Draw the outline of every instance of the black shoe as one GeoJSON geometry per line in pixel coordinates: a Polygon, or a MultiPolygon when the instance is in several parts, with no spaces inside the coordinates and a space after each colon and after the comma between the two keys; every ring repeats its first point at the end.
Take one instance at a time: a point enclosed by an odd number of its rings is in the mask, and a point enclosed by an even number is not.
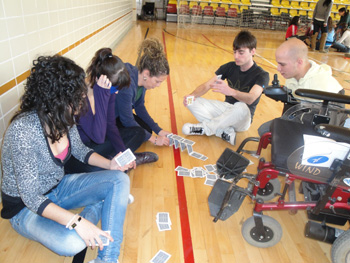
{"type": "Polygon", "coordinates": [[[134,154],[136,158],[136,164],[137,166],[143,164],[155,162],[159,159],[157,154],[152,152],[142,152],[140,153],[134,153],[134,154]]]}

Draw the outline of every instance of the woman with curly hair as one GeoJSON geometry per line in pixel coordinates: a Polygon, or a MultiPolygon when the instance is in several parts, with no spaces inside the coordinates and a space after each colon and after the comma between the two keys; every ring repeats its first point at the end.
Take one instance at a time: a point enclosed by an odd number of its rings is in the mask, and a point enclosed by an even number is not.
{"type": "Polygon", "coordinates": [[[159,40],[150,38],[152,39],[145,39],[139,47],[139,51],[140,57],[135,67],[129,63],[125,63],[126,68],[128,71],[131,79],[130,88],[121,90],[116,98],[115,109],[117,125],[121,132],[126,128],[136,126],[142,127],[144,130],[143,141],[149,141],[158,146],[169,145],[169,139],[166,137],[170,132],[163,130],[152,118],[149,114],[145,106],[145,95],[146,91],[160,86],[160,85],[167,77],[169,73],[169,67],[168,62],[163,51],[163,48],[159,40]],[[152,135],[153,131],[158,135],[152,135]],[[133,114],[133,110],[135,110],[135,114],[133,114]]]}
{"type": "MultiPolygon", "coordinates": [[[[115,113],[114,111],[116,95],[119,91],[129,88],[130,78],[122,60],[117,56],[113,55],[111,48],[101,48],[96,52],[89,65],[87,71],[87,78],[86,80],[88,88],[86,99],[87,109],[80,114],[77,127],[81,138],[84,144],[93,149],[101,155],[109,159],[113,158],[117,153],[122,152],[129,147],[134,152],[143,142],[143,129],[137,126],[124,129],[121,135],[115,123],[115,113]]],[[[88,172],[101,170],[101,168],[82,163],[72,156],[65,166],[65,172],[70,173],[88,172]]],[[[136,161],[136,166],[158,158],[155,153],[147,152],[135,153],[136,161]]]]}
{"type": "Polygon", "coordinates": [[[27,80],[24,94],[21,99],[20,109],[12,119],[4,137],[1,157],[3,170],[2,187],[2,218],[9,219],[13,228],[21,235],[42,244],[57,254],[65,256],[73,256],[88,246],[100,248],[96,262],[117,262],[121,243],[123,239],[123,227],[128,199],[130,185],[129,178],[124,172],[129,166],[120,167],[114,159],[110,160],[103,157],[84,145],[81,140],[75,122],[75,116],[84,106],[87,93],[84,70],[77,65],[69,58],[57,56],[43,56],[34,61],[30,75],[27,80]],[[92,173],[64,174],[64,165],[71,155],[83,162],[100,167],[107,170],[92,173]],[[101,236],[108,238],[111,242],[109,246],[103,246],[101,236]],[[80,214],[74,214],[69,210],[84,207],[80,214]],[[102,229],[96,226],[100,218],[102,229]]]}

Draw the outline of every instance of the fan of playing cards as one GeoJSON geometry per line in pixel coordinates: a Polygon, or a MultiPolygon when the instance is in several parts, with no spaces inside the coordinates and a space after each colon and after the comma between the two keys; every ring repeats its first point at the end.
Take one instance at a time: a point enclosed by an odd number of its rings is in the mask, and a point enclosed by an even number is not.
{"type": "Polygon", "coordinates": [[[204,161],[208,159],[208,157],[200,153],[193,151],[193,146],[195,143],[195,142],[184,138],[178,135],[174,134],[168,134],[167,136],[169,139],[169,146],[174,146],[175,150],[176,149],[180,148],[182,152],[186,150],[187,150],[188,154],[193,157],[204,161]]]}

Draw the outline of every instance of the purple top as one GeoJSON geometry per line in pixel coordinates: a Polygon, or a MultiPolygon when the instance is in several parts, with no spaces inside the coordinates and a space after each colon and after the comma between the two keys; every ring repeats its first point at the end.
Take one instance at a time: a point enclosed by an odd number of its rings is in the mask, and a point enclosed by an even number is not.
{"type": "Polygon", "coordinates": [[[121,137],[118,129],[115,122],[115,110],[114,112],[116,94],[110,94],[110,90],[101,87],[95,83],[93,87],[93,91],[95,103],[95,114],[93,114],[91,106],[88,98],[87,97],[88,109],[84,114],[80,116],[79,123],[77,126],[82,141],[86,144],[90,142],[93,142],[97,144],[101,144],[105,142],[106,138],[111,142],[117,154],[118,153],[124,151],[126,149],[121,137]]]}

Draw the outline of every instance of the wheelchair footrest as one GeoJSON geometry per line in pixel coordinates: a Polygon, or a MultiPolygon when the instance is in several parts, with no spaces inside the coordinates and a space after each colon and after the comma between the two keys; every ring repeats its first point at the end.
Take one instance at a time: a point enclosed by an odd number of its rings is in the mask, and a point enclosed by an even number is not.
{"type": "Polygon", "coordinates": [[[227,147],[217,161],[216,166],[217,164],[217,170],[220,177],[223,177],[227,179],[235,178],[243,172],[249,164],[249,160],[240,154],[228,148],[227,147]]]}
{"type": "Polygon", "coordinates": [[[220,215],[218,219],[222,220],[226,220],[228,218],[233,214],[238,211],[243,201],[247,194],[238,190],[241,188],[235,185],[232,189],[229,189],[232,183],[219,179],[218,179],[215,184],[208,198],[209,207],[211,216],[217,217],[220,212],[220,215]]]}

